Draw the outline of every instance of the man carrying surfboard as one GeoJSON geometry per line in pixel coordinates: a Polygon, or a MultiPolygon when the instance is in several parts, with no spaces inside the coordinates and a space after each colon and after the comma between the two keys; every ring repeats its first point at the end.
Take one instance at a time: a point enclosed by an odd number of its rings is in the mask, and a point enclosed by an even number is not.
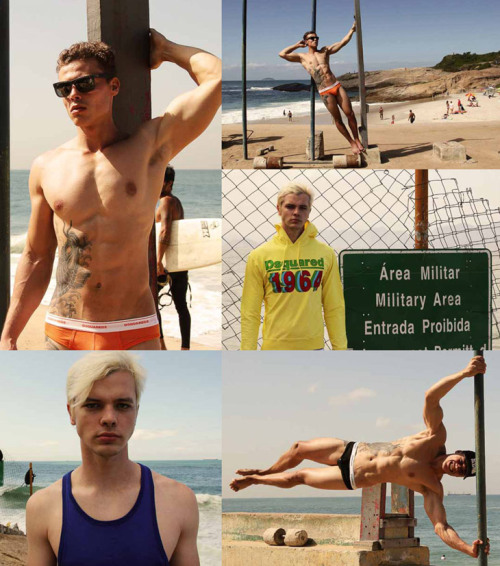
{"type": "MultiPolygon", "coordinates": [[[[175,177],[175,171],[173,167],[167,166],[164,177],[164,181],[156,214],[156,221],[161,224],[158,238],[157,253],[157,269],[158,281],[166,282],[167,276],[163,263],[164,254],[169,246],[173,222],[184,219],[184,211],[180,199],[172,194],[175,177]]],[[[181,333],[181,350],[190,350],[190,340],[191,318],[186,299],[188,284],[188,271],[169,272],[171,296],[178,314],[181,333]]],[[[161,350],[167,350],[164,342],[162,329],[160,324],[161,341],[161,350]]]]}
{"type": "Polygon", "coordinates": [[[221,63],[218,58],[200,49],[177,44],[151,29],[150,50],[150,66],[154,70],[167,60],[186,70],[198,86],[173,100],[162,116],[145,122],[130,136],[119,131],[112,118],[113,98],[119,94],[120,85],[111,48],[102,42],[77,43],[61,53],[58,60],[59,79],[54,85],[55,94],[61,98],[70,118],[78,130],[76,137],[63,145],[40,156],[33,162],[29,184],[32,209],[25,248],[19,262],[11,304],[3,330],[0,348],[15,349],[18,337],[42,299],[50,279],[56,248],[59,256],[55,289],[46,320],[46,348],[51,349],[159,349],[159,330],[154,301],[149,287],[148,240],[155,208],[166,167],[170,160],[207,128],[220,104],[221,63]]]}
{"type": "Polygon", "coordinates": [[[273,238],[250,253],[247,262],[241,304],[241,350],[256,350],[263,302],[265,306],[262,350],[318,350],[324,347],[324,320],[333,349],[347,349],[344,299],[335,252],[328,246],[316,240],[317,230],[308,220],[314,194],[309,187],[292,182],[281,188],[278,194],[277,209],[281,219],[281,225],[276,225],[277,234],[273,238]]]}

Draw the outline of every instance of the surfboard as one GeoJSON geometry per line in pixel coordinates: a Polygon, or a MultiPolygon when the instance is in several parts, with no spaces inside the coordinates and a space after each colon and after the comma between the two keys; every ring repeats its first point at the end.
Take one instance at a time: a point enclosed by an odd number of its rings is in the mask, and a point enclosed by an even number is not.
{"type": "MultiPolygon", "coordinates": [[[[173,221],[170,242],[163,259],[164,266],[170,272],[175,272],[196,269],[220,263],[222,258],[221,219],[213,218],[197,218],[173,221]]],[[[156,223],[156,232],[159,233],[162,224],[156,223]]]]}

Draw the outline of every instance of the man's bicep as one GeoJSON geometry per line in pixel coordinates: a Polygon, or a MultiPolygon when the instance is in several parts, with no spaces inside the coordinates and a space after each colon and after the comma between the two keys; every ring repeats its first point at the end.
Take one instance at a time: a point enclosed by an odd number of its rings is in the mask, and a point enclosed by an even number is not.
{"type": "Polygon", "coordinates": [[[28,548],[27,566],[56,566],[57,560],[51,547],[48,539],[47,530],[47,526],[43,514],[43,509],[33,500],[28,501],[26,509],[26,520],[28,548]]]}
{"type": "Polygon", "coordinates": [[[202,134],[212,121],[221,103],[221,82],[216,78],[203,83],[194,89],[177,97],[171,102],[161,120],[156,141],[157,147],[166,146],[168,150],[168,157],[169,161],[191,142],[202,134]]]}
{"type": "Polygon", "coordinates": [[[299,53],[291,53],[287,54],[281,55],[281,57],[290,62],[301,62],[301,57],[299,53]]]}
{"type": "Polygon", "coordinates": [[[424,421],[426,425],[431,431],[436,432],[442,425],[444,415],[443,410],[438,401],[431,397],[426,394],[424,403],[423,416],[424,421]]]}
{"type": "Polygon", "coordinates": [[[435,527],[438,525],[446,525],[447,523],[446,511],[441,498],[437,493],[431,491],[427,491],[424,495],[424,508],[429,518],[434,526],[435,527]]]}
{"type": "Polygon", "coordinates": [[[27,249],[40,256],[44,256],[52,254],[57,246],[57,242],[53,224],[53,212],[46,199],[40,184],[38,172],[35,169],[30,175],[29,187],[30,191],[31,209],[31,213],[28,227],[27,240],[26,245],[27,249]]]}
{"type": "Polygon", "coordinates": [[[185,518],[180,537],[170,561],[171,566],[199,566],[200,563],[197,546],[197,539],[199,523],[199,515],[197,501],[194,493],[190,493],[185,502],[185,518]]]}

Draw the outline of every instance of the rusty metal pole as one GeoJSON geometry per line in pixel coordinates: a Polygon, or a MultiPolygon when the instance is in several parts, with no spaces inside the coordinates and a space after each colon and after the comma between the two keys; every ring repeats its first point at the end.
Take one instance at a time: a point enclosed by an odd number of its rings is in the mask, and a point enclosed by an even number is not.
{"type": "Polygon", "coordinates": [[[34,495],[33,494],[33,475],[32,462],[30,462],[29,465],[29,478],[30,496],[34,495]]]}
{"type": "Polygon", "coordinates": [[[428,170],[415,170],[415,249],[419,249],[424,250],[428,249],[428,170]]]}
{"type": "Polygon", "coordinates": [[[9,81],[9,0],[1,0],[0,5],[0,55],[2,74],[2,78],[0,82],[0,216],[0,321],[0,332],[3,327],[10,301],[10,105],[9,92],[10,88],[9,81]]]}
{"type": "Polygon", "coordinates": [[[247,0],[243,0],[242,5],[242,116],[243,138],[243,147],[244,159],[248,160],[247,133],[247,85],[246,66],[247,44],[247,0]]]}
{"type": "MultiPolygon", "coordinates": [[[[87,0],[87,28],[89,41],[103,41],[112,47],[116,55],[117,73],[121,83],[120,92],[113,102],[113,117],[119,129],[127,133],[133,133],[142,122],[151,119],[151,96],[149,54],[149,0],[87,0]]],[[[153,221],[149,244],[150,287],[156,303],[157,301],[155,226],[153,221]]]]}
{"type": "MultiPolygon", "coordinates": [[[[315,161],[315,106],[316,88],[315,81],[311,77],[311,81],[310,106],[310,151],[311,161],[315,161]]],[[[311,30],[313,30],[316,34],[316,0],[312,0],[311,30]]]]}
{"type": "MultiPolygon", "coordinates": [[[[484,374],[477,374],[474,378],[474,401],[475,423],[475,440],[476,462],[476,498],[478,538],[484,543],[479,546],[478,562],[480,566],[487,566],[488,558],[484,551],[484,546],[487,540],[487,520],[486,497],[485,447],[485,431],[484,408],[484,374]]],[[[483,356],[482,350],[475,350],[475,356],[483,356]]]]}
{"type": "Polygon", "coordinates": [[[368,148],[367,108],[366,99],[365,73],[364,68],[364,60],[362,34],[361,12],[360,5],[360,0],[354,0],[356,27],[357,53],[358,61],[359,92],[360,98],[360,121],[359,132],[361,136],[361,140],[364,147],[368,148]]]}

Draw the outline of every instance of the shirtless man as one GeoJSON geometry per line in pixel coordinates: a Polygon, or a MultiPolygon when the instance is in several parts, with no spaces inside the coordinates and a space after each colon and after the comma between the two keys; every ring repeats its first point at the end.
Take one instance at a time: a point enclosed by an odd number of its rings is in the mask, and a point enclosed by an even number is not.
{"type": "MultiPolygon", "coordinates": [[[[156,222],[162,223],[159,233],[157,251],[157,272],[159,282],[163,277],[166,283],[166,273],[163,264],[163,258],[170,242],[172,226],[173,221],[184,219],[184,212],[181,201],[177,197],[172,194],[173,186],[175,178],[175,171],[172,166],[168,166],[165,171],[164,182],[160,198],[159,205],[156,211],[156,222]]],[[[169,273],[171,281],[171,296],[178,314],[181,333],[181,350],[190,350],[190,340],[191,318],[186,300],[186,296],[188,288],[188,271],[177,272],[169,273]]],[[[162,350],[166,349],[163,339],[163,335],[161,335],[161,340],[162,350]]]]}
{"type": "Polygon", "coordinates": [[[302,40],[282,50],[278,55],[290,62],[300,62],[315,81],[318,91],[326,107],[332,116],[337,128],[350,144],[354,154],[359,154],[365,150],[359,138],[357,122],[350,100],[345,90],[330,69],[329,61],[330,55],[336,53],[350,41],[356,29],[355,21],[348,33],[342,40],[331,45],[318,49],[319,38],[313,30],[305,33],[302,40]],[[342,120],[340,108],[347,118],[352,138],[342,120]],[[294,53],[296,49],[308,47],[308,53],[294,53]]]}
{"type": "Polygon", "coordinates": [[[120,91],[120,82],[116,74],[113,51],[105,44],[98,42],[76,44],[60,54],[58,62],[59,81],[54,86],[78,132],[75,138],[59,147],[41,155],[33,163],[29,183],[32,209],[26,244],[17,270],[14,290],[0,342],[1,349],[15,349],[18,337],[42,299],[49,283],[56,249],[59,257],[56,278],[57,284],[46,320],[46,348],[54,349],[159,349],[159,332],[153,297],[149,287],[148,240],[165,169],[170,160],[207,128],[220,104],[220,59],[199,49],[175,44],[151,29],[150,65],[153,70],[167,60],[188,71],[198,87],[172,100],[163,116],[144,122],[133,135],[128,136],[117,129],[112,117],[113,99],[120,91]]]}
{"type": "Polygon", "coordinates": [[[120,564],[131,566],[199,566],[199,561],[196,543],[198,524],[198,508],[195,494],[187,487],[128,459],[128,442],[134,431],[145,378],[144,371],[128,352],[102,352],[88,355],[75,363],[69,370],[67,384],[67,411],[80,439],[82,464],[49,487],[36,492],[28,501],[26,519],[28,542],[27,566],[89,566],[113,566],[120,564]]]}
{"type": "MultiPolygon", "coordinates": [[[[334,438],[321,438],[297,442],[268,469],[243,469],[236,472],[246,477],[232,480],[231,487],[235,492],[252,485],[260,484],[288,488],[303,484],[320,489],[339,490],[362,488],[385,482],[394,483],[405,486],[423,495],[425,511],[433,524],[436,534],[449,546],[473,557],[478,557],[478,547],[483,542],[477,539],[470,545],[463,541],[447,522],[443,500],[444,494],[441,480],[444,474],[465,478],[475,475],[475,453],[471,451],[458,451],[453,454],[446,454],[445,442],[447,434],[443,421],[443,412],[439,401],[463,379],[486,371],[486,365],[482,357],[478,356],[473,358],[465,369],[440,380],[426,392],[423,415],[426,429],[419,433],[391,442],[374,443],[348,442],[334,438]],[[309,460],[328,466],[323,468],[308,468],[290,472],[285,471],[298,466],[304,460],[309,460]]],[[[489,545],[484,549],[489,553],[489,545]]]]}

